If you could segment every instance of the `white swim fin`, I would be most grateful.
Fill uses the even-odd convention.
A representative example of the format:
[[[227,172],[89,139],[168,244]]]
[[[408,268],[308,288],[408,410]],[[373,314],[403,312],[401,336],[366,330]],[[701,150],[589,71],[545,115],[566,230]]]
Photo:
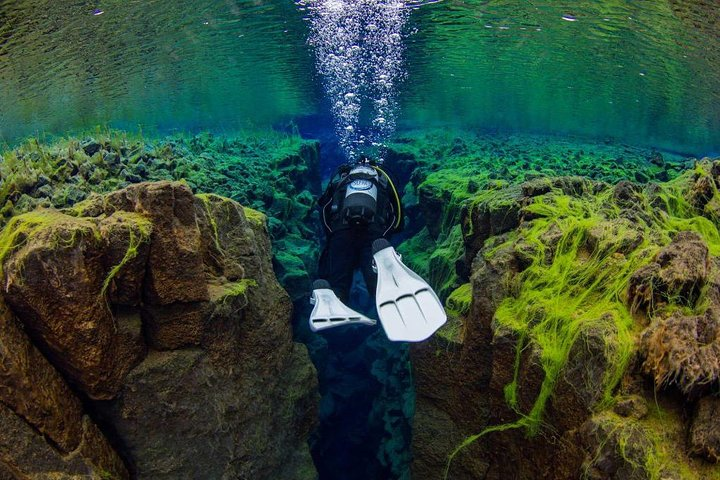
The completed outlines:
[[[324,280],[316,280],[313,285],[313,292],[310,301],[314,306],[310,316],[309,323],[310,329],[314,332],[320,331],[335,327],[347,325],[354,325],[358,324],[372,326],[376,325],[376,320],[371,319],[351,309],[341,302],[330,288],[330,284]]]
[[[428,338],[439,328],[446,323],[447,317],[440,300],[430,286],[418,275],[401,262],[400,257],[387,240],[380,238],[373,243],[374,258],[378,276],[376,295],[376,302],[379,318],[388,338],[393,341],[419,342]]]

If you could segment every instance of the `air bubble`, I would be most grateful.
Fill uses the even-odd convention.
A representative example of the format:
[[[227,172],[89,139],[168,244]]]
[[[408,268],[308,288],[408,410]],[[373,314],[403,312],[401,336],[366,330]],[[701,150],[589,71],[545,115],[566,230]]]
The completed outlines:
[[[396,84],[407,76],[403,70],[403,29],[410,13],[402,0],[298,0],[306,7],[311,33],[308,42],[315,50],[318,71],[324,78],[323,83],[329,98],[335,120],[335,129],[341,147],[351,160],[357,154],[356,149],[370,144],[381,146],[387,137],[392,134],[395,126]],[[371,119],[367,128],[360,121],[361,117]],[[361,102],[361,97],[367,98],[368,102]]]

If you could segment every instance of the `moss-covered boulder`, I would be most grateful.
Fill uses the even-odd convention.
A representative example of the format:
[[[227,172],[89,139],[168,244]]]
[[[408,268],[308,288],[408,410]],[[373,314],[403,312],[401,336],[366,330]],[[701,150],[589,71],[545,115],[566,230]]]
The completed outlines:
[[[514,186],[486,188],[464,202],[466,211],[463,232],[466,258],[472,259],[470,286],[461,286],[448,297],[448,307],[461,322],[450,336],[440,333],[412,350],[417,396],[414,472],[427,478],[440,477],[448,467],[448,478],[652,478],[714,478],[713,466],[684,452],[692,451],[711,460],[713,440],[707,406],[694,417],[700,419],[692,445],[683,433],[691,428],[688,417],[679,412],[691,409],[698,396],[706,396],[718,384],[715,358],[717,303],[720,293],[716,276],[720,237],[715,219],[704,206],[714,202],[720,179],[714,172],[717,164],[705,160],[672,182],[642,186],[624,182],[615,186],[576,177],[536,179]],[[485,220],[475,209],[505,195],[509,200],[514,223],[503,227],[503,217]],[[714,186],[712,196],[698,205],[696,192],[704,181]],[[472,299],[468,310],[461,301],[469,288]],[[463,441],[448,443],[462,435]]]
[[[117,392],[124,376],[140,361],[145,351],[140,325],[114,318],[105,294],[117,271],[112,267],[104,254],[122,248],[117,245],[109,246],[110,239],[119,240],[118,236],[103,236],[122,222],[127,238],[121,240],[127,244],[134,235],[139,245],[149,240],[151,225],[145,218],[126,216],[121,220],[116,217],[98,219],[73,217],[53,210],[40,210],[15,217],[1,233],[3,247],[2,270],[5,300],[22,320],[29,334],[38,346],[67,377],[86,394],[95,399],[109,399]]]
[[[188,185],[177,182],[140,183],[104,196],[96,196],[63,212],[43,209],[12,219],[4,230],[2,262],[6,300],[34,342],[45,353],[52,366],[62,372],[86,398],[82,406],[77,402],[66,408],[60,395],[49,396],[30,381],[40,373],[27,372],[2,376],[4,391],[17,385],[46,402],[30,408],[24,403],[10,404],[13,414],[47,423],[48,437],[59,435],[58,442],[69,442],[85,429],[103,435],[91,423],[60,425],[66,415],[88,414],[97,420],[135,478],[221,477],[254,478],[315,478],[315,473],[306,440],[316,417],[316,377],[304,346],[292,342],[290,298],[276,281],[271,262],[271,247],[264,216],[229,199],[213,195],[194,196]],[[52,447],[36,437],[37,449],[26,450],[42,465]],[[19,461],[0,459],[26,476],[36,471]],[[0,446],[12,442],[12,435],[26,435],[9,424]],[[36,420],[44,409],[50,409],[50,417]],[[73,476],[73,466],[61,472]]]

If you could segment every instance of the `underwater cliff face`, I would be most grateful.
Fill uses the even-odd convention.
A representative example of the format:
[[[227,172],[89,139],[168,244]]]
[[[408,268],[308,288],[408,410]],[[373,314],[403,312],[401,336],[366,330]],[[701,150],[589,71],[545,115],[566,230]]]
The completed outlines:
[[[3,296],[10,309],[3,309],[4,342],[11,342],[3,352],[3,406],[7,424],[0,456],[5,466],[18,478],[66,475],[70,478],[128,478],[169,478],[207,476],[211,478],[314,478],[315,472],[306,442],[316,416],[316,375],[303,346],[292,342],[290,326],[291,302],[273,275],[265,215],[215,195],[194,195],[183,182],[140,183],[104,196],[95,196],[64,211],[41,210],[14,217],[3,231]],[[52,442],[47,443],[31,429],[44,433]],[[23,440],[20,450],[13,443]]]
[[[433,168],[426,158],[428,142],[411,137],[399,144],[393,157],[423,173],[413,188],[428,226],[400,247],[411,265],[426,271],[438,290],[446,293],[448,314],[454,319],[428,342],[414,346],[411,353],[417,398],[413,429],[413,476],[420,478],[716,478],[717,436],[711,434],[717,384],[717,250],[719,237],[716,208],[719,161],[696,161],[691,169],[669,174],[675,179],[643,185],[623,180],[611,185],[581,177],[535,177],[532,169],[521,169],[522,177],[506,183],[488,177],[485,169],[477,178],[466,175],[478,161],[453,163],[452,156],[478,155],[475,144],[461,138],[445,143],[445,167]],[[646,168],[652,170],[660,161],[649,151]],[[597,154],[592,165],[601,167],[606,160]],[[518,158],[507,150],[505,158]]]

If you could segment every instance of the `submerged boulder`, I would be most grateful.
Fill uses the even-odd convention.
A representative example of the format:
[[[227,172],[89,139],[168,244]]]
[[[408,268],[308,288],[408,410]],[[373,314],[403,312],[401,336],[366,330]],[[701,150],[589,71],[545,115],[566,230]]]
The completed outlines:
[[[194,196],[186,185],[175,181],[134,185],[103,197],[95,196],[63,213],[52,210],[40,211],[18,217],[3,230],[2,273],[5,299],[39,349],[47,356],[49,373],[59,369],[86,398],[83,405],[70,394],[44,393],[33,379],[43,371],[1,374],[0,393],[21,387],[45,402],[31,407],[26,403],[8,403],[7,423],[19,415],[40,423],[34,427],[52,439],[51,445],[36,437],[22,458],[37,457],[37,465],[55,461],[47,455],[55,446],[67,444],[66,451],[81,448],[92,459],[91,445],[103,446],[104,436],[85,416],[96,418],[135,478],[315,478],[315,472],[306,441],[317,414],[317,378],[304,346],[293,343],[290,327],[291,301],[273,274],[270,243],[264,216],[225,198],[212,195]],[[0,438],[0,462],[24,475],[34,475],[36,471],[2,455],[2,446],[27,435],[14,422]],[[73,479],[78,466],[51,467]],[[41,409],[56,411],[53,418]],[[0,341],[10,337],[0,331]]]
[[[708,247],[704,241],[697,233],[689,231],[683,231],[676,234],[671,243],[659,251],[652,262],[644,266],[632,275],[629,283],[628,290],[629,301],[634,309],[655,309],[662,304],[675,303],[687,306],[694,306],[708,281],[711,265]]]
[[[720,462],[720,430],[717,425],[718,419],[720,416],[720,399],[716,397],[707,396],[698,401],[692,421],[688,437],[689,449],[692,454],[700,455],[714,463]]]
[[[141,332],[119,324],[113,317],[105,293],[115,276],[124,266],[121,260],[117,270],[107,268],[106,254],[125,249],[128,257],[142,253],[141,244],[148,241],[150,226],[143,217],[112,216],[101,219],[76,218],[51,210],[40,210],[13,218],[1,236],[5,247],[2,269],[5,300],[22,320],[31,337],[61,371],[91,398],[104,399],[111,398],[117,391],[122,379],[145,353]],[[115,228],[122,228],[127,236],[122,240],[111,234]],[[127,245],[110,245],[111,240],[119,241]],[[133,249],[128,246],[131,238],[135,239]]]
[[[413,473],[424,478],[491,478],[617,479],[632,478],[707,478],[717,460],[717,421],[711,395],[720,383],[719,357],[720,293],[717,223],[707,206],[718,200],[715,192],[703,207],[688,202],[689,192],[702,188],[692,171],[673,183],[641,186],[630,182],[609,185],[575,178],[540,178],[498,189],[490,185],[465,201],[462,223],[466,259],[472,259],[470,274],[471,302],[450,336],[441,330],[427,342],[413,347],[414,375],[417,388]],[[456,311],[452,294],[448,300],[450,311]],[[415,237],[406,245],[420,244]],[[441,248],[441,240],[429,247]],[[692,420],[686,414],[696,408]]]
[[[16,472],[34,478],[50,478],[61,475],[65,478],[100,478],[104,475],[113,478],[128,478],[128,472],[123,462],[94,423],[87,416],[80,401],[53,367],[31,343],[17,320],[0,299],[0,432],[0,464],[14,473],[10,478],[15,478]]]
[[[199,253],[201,242],[200,232],[196,225],[195,202],[192,192],[187,185],[179,183],[160,182],[153,184],[137,184],[107,195],[104,201],[105,212],[110,214],[115,211],[132,212],[146,216],[153,226],[148,261],[149,265],[145,288],[146,304],[165,305],[177,302],[192,302],[209,300],[207,286],[203,279],[204,272],[202,258]]]

